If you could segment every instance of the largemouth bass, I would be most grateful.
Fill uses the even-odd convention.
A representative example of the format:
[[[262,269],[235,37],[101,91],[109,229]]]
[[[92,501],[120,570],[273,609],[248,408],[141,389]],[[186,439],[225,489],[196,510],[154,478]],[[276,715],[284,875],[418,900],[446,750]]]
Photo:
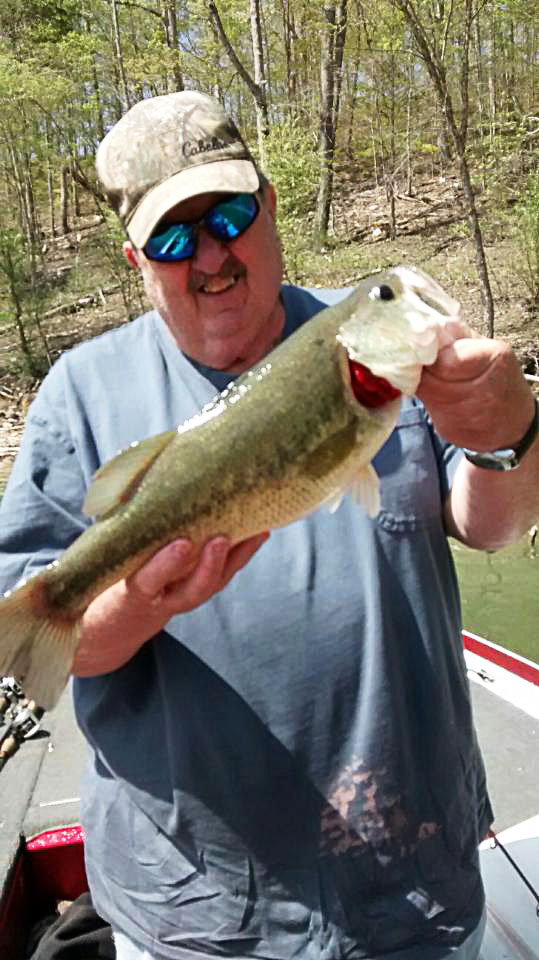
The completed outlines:
[[[54,563],[0,599],[0,674],[18,676],[27,694],[47,710],[56,702],[66,682],[79,640],[81,616],[94,598],[112,584],[134,573],[163,546],[177,537],[187,537],[200,549],[210,537],[222,533],[234,543],[266,530],[291,523],[324,504],[334,510],[348,489],[373,517],[379,510],[378,479],[371,462],[398,420],[401,393],[414,394],[424,365],[433,363],[441,346],[459,336],[458,304],[425,274],[404,266],[370,276],[345,300],[320,312],[177,430],[167,432],[137,444],[104,465],[96,474],[83,505],[86,514],[97,519]]]

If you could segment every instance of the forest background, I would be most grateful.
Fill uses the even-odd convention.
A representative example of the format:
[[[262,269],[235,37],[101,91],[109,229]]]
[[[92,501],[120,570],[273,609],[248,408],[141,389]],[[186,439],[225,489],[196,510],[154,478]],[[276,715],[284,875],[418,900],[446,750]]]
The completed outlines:
[[[312,286],[349,286],[371,270],[404,262],[423,267],[462,302],[467,319],[479,332],[511,338],[527,374],[539,376],[539,151],[538,59],[539,5],[526,0],[226,0],[3,0],[0,10],[0,188],[3,215],[0,227],[0,455],[5,475],[17,446],[26,405],[53,360],[72,344],[130,320],[147,306],[138,276],[129,269],[121,254],[122,231],[99,191],[94,168],[96,148],[109,127],[138,99],[184,89],[197,89],[217,96],[230,110],[277,188],[287,281]]]

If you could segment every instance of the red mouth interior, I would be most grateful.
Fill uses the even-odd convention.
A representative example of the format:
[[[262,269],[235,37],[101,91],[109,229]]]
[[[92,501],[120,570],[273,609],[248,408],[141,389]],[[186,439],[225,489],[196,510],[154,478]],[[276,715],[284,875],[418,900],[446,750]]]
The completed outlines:
[[[351,377],[351,383],[355,398],[362,405],[370,409],[379,407],[400,396],[401,391],[395,388],[384,378],[375,376],[368,368],[354,360],[349,360],[349,365]]]

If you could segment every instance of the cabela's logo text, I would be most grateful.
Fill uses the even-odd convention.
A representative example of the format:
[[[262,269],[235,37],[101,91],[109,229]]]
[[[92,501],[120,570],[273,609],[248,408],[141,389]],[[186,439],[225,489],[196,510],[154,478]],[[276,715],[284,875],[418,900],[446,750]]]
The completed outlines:
[[[183,145],[182,150],[184,157],[191,157],[203,153],[225,148],[231,145],[231,141],[225,141],[216,136],[210,138],[195,140],[186,140]]]

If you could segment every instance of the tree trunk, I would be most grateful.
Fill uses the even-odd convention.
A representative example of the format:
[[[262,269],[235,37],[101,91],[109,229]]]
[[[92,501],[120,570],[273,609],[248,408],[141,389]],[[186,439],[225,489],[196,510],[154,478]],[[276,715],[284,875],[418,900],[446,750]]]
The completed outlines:
[[[11,132],[9,128],[5,128],[5,134],[9,157],[11,162],[13,177],[13,181],[15,185],[17,196],[19,212],[19,220],[21,231],[29,244],[32,242],[32,235],[26,195],[24,187],[24,175],[21,166],[19,157],[15,148]]]
[[[50,141],[49,124],[47,119],[45,126],[45,140],[46,160],[47,182],[47,188],[49,211],[49,226],[51,237],[56,237],[55,207],[54,196],[54,190],[52,168],[50,154]]]
[[[496,154],[496,135],[497,113],[497,79],[496,75],[497,61],[497,42],[494,13],[492,13],[490,19],[490,48],[488,60],[488,78],[489,100],[490,128],[490,148],[494,155]]]
[[[332,198],[335,148],[338,107],[336,103],[336,32],[337,10],[339,6],[339,16],[343,17],[340,0],[325,0],[324,11],[324,24],[322,32],[320,60],[320,108],[319,147],[320,169],[319,186],[314,219],[314,246],[319,249],[326,242]],[[344,44],[346,27],[344,16],[343,35],[341,39],[342,48]]]
[[[115,55],[115,60],[121,84],[121,89],[123,96],[123,111],[127,111],[131,105],[125,70],[121,45],[119,22],[117,4],[117,0],[111,0],[111,9],[113,33],[113,39]]]
[[[222,103],[223,101],[223,96],[221,80],[222,76],[222,69],[220,53],[221,45],[220,38],[214,20],[210,17],[208,23],[215,46],[216,53],[213,59],[213,68],[214,78],[211,92],[215,99]]]
[[[19,293],[17,275],[17,269],[13,260],[9,247],[5,245],[2,251],[3,271],[6,277],[10,295],[14,308],[14,319],[19,338],[20,347],[24,357],[27,369],[32,376],[36,376],[39,372],[36,365],[28,337],[24,326],[22,305]]]
[[[437,138],[437,142],[442,169],[445,170],[449,167],[452,161],[452,155],[451,140],[444,111],[442,106],[440,117]]]
[[[462,108],[460,125],[457,120],[451,95],[448,87],[443,59],[443,51],[439,54],[432,39],[430,28],[421,21],[419,5],[413,0],[392,0],[393,5],[401,11],[407,20],[424,63],[433,84],[435,93],[444,116],[454,144],[459,166],[460,176],[467,207],[467,216],[474,249],[477,272],[480,283],[484,320],[488,336],[494,336],[494,308],[484,247],[466,153],[466,140],[468,125],[468,60],[473,16],[472,5],[474,0],[461,0],[464,6],[465,28],[464,43],[469,49],[462,51],[460,81]],[[444,45],[447,38],[444,34]]]
[[[165,0],[163,13],[163,17],[165,28],[165,33],[167,44],[173,55],[172,83],[168,83],[169,92],[182,92],[185,88],[180,63],[178,40],[178,32],[177,19],[176,0]]]
[[[266,78],[263,48],[259,0],[250,0],[250,17],[254,70],[254,80],[258,89],[264,91],[264,99],[255,99],[258,149],[261,167],[265,166],[265,155],[264,142],[269,132],[269,125],[266,95]]]
[[[30,249],[34,252],[38,244],[40,237],[40,230],[34,197],[34,192],[30,154],[26,150],[24,153],[24,190],[28,220],[28,237]]]
[[[289,0],[282,0],[282,16],[283,38],[285,61],[285,73],[286,79],[287,101],[289,113],[294,97],[292,70],[292,39],[291,22],[290,5]]]
[[[55,238],[56,234],[55,210],[54,201],[54,191],[52,169],[49,159],[47,157],[47,186],[49,209],[49,225],[51,236]]]
[[[336,7],[335,18],[335,85],[333,109],[333,122],[334,130],[336,131],[339,112],[343,77],[344,52],[346,39],[347,21],[347,0],[338,0]]]
[[[92,76],[92,85],[94,93],[95,109],[95,124],[98,142],[101,142],[105,135],[102,107],[101,95],[96,67],[94,59],[92,66],[91,74]],[[91,18],[86,13],[83,17],[86,33],[90,36],[92,32],[91,27]]]
[[[494,306],[480,224],[464,144],[460,145],[455,144],[459,163],[460,177],[463,188],[467,206],[467,217],[474,248],[476,268],[480,282],[483,305],[483,313],[487,336],[492,338],[494,334]]]
[[[408,75],[407,105],[406,112],[406,134],[405,138],[406,148],[406,186],[405,191],[407,196],[413,196],[413,172],[411,150],[411,110],[414,82],[414,75],[413,64],[410,63]]]
[[[64,236],[70,232],[68,217],[69,193],[69,167],[67,163],[63,163],[60,170],[60,209],[61,231],[60,235]]]
[[[269,128],[267,97],[265,84],[256,82],[249,74],[232,45],[226,33],[214,0],[207,0],[209,16],[214,25],[217,34],[229,58],[250,91],[255,102],[255,108],[257,112],[257,127],[259,111],[261,118],[259,130],[268,132]]]
[[[349,112],[348,117],[347,154],[348,160],[352,160],[353,155],[354,131],[354,126],[356,103],[357,78],[359,77],[359,71],[361,59],[361,32],[358,24],[356,28],[356,48],[351,70],[352,82],[349,86]]]
[[[386,195],[389,206],[389,237],[391,240],[395,240],[397,235],[396,218],[395,191],[395,184],[393,176],[390,175],[386,177],[385,184]]]
[[[80,218],[81,214],[79,185],[78,182],[74,176],[73,176],[74,160],[71,161],[69,172],[69,176],[71,187],[71,193],[72,209],[75,216]]]

